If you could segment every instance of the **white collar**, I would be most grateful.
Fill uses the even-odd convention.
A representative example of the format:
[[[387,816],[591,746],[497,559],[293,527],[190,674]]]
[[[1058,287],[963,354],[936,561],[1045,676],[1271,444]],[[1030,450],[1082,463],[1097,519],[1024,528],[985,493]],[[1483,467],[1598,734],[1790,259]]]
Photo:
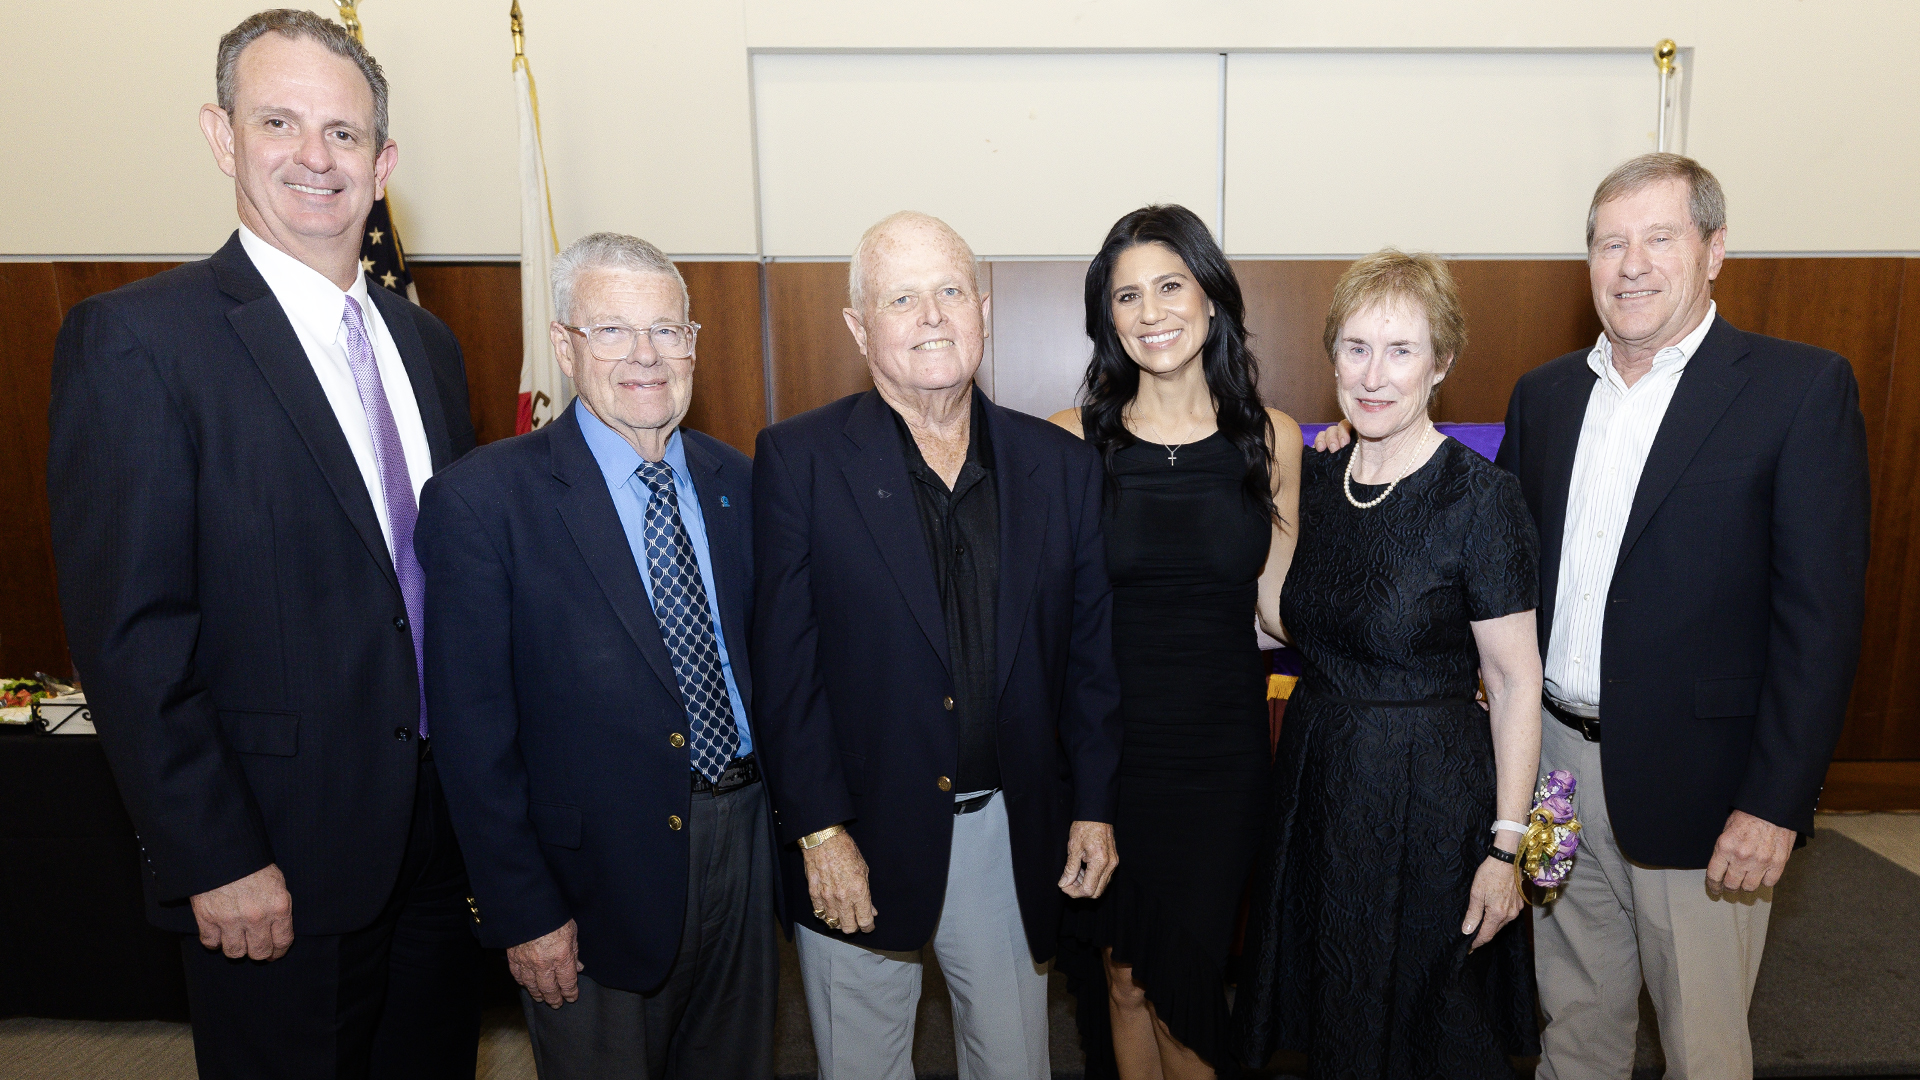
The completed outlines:
[[[312,339],[325,342],[334,342],[342,330],[346,296],[352,296],[359,305],[364,319],[369,323],[374,318],[364,268],[357,269],[353,286],[344,292],[321,273],[259,237],[243,224],[238,228],[242,246],[296,328]]]
[[[1709,310],[1699,324],[1676,344],[1665,347],[1656,353],[1649,374],[1675,372],[1683,369],[1710,330],[1717,313],[1717,302],[1710,301]],[[1588,357],[1588,365],[1602,380],[1611,383],[1624,394],[1629,388],[1612,363],[1612,343],[1603,330]]]

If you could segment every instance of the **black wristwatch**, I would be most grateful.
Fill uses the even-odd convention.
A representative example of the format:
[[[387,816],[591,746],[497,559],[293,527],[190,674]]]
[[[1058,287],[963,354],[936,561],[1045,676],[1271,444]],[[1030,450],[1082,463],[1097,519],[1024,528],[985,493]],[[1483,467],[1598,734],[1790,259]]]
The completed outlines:
[[[1517,863],[1517,855],[1499,848],[1495,844],[1489,843],[1486,851],[1487,855],[1510,865]]]

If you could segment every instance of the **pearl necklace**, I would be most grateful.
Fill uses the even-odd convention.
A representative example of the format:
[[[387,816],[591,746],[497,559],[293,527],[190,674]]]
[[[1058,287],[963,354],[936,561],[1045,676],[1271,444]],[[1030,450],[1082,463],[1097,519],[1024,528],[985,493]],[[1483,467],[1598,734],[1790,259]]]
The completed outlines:
[[[1357,444],[1349,458],[1343,477],[1343,491],[1348,502],[1357,509],[1370,509],[1385,500],[1397,486],[1410,472],[1414,450],[1425,448],[1434,429],[1430,427],[1427,433],[1423,434],[1418,443],[1412,445],[1408,451],[1402,451],[1408,466],[1377,496],[1368,502],[1361,502],[1353,495],[1351,478],[1354,464],[1359,455]]]

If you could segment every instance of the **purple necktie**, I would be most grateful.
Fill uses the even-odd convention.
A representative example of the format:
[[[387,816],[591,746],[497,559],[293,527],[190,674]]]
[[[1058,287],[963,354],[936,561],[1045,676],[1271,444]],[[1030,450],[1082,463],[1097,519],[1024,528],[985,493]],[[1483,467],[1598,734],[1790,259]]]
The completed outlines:
[[[347,356],[369,429],[390,530],[393,561],[412,639],[421,694],[418,733],[423,740],[429,733],[424,694],[423,650],[422,646],[424,577],[413,546],[417,507],[403,446],[376,361],[359,303],[349,294],[343,315],[347,336]]]

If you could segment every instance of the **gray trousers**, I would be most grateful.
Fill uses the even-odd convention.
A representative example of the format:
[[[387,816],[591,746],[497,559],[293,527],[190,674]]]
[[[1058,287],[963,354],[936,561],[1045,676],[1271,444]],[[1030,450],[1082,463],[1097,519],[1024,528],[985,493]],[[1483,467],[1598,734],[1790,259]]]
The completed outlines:
[[[779,968],[774,891],[777,887],[763,784],[757,783],[722,795],[694,793],[688,823],[690,854],[687,907],[677,958],[665,983],[654,992],[640,993],[603,986],[592,979],[590,969],[579,976],[579,999],[556,1009],[534,1002],[524,989],[520,992],[540,1080],[627,1078],[634,1080],[693,1080],[699,1078],[767,1080],[773,1073],[773,1032]]]
[[[959,1080],[1046,1080],[1051,1076],[1046,1005],[1047,970],[1032,961],[1015,892],[1004,793],[996,793],[985,809],[955,817],[945,902],[931,943],[951,994]],[[860,946],[857,937],[804,924],[796,939],[821,1080],[911,1080],[913,1037],[923,969],[920,952],[888,952]]]
[[[1577,776],[1576,811],[1583,824],[1580,849],[1562,895],[1552,904],[1534,911],[1535,963],[1541,1005],[1547,1019],[1537,1080],[1628,1080],[1635,1060],[1639,992],[1644,980],[1655,1007],[1669,1080],[1750,1080],[1752,1056],[1747,1014],[1769,923],[1773,889],[1709,895],[1704,870],[1649,867],[1630,861],[1615,842],[1605,801],[1599,744],[1589,743],[1548,714],[1543,714],[1540,770],[1566,769]]]

